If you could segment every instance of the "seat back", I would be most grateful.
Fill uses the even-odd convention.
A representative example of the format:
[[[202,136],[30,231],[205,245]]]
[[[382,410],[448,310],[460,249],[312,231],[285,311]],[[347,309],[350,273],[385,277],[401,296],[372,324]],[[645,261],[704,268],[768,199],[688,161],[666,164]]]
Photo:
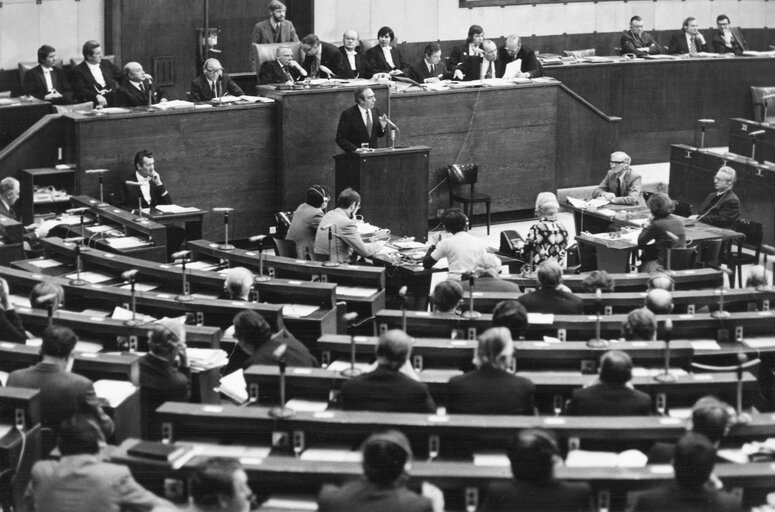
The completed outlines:
[[[739,232],[745,235],[745,239],[737,241],[738,254],[742,253],[743,247],[755,250],[755,257],[758,262],[763,240],[763,227],[762,223],[757,222],[744,219],[740,219],[736,224],[734,229]]]
[[[360,42],[361,52],[365,54],[366,51],[373,47],[378,45],[378,39],[361,39]]]
[[[751,86],[754,116],[754,120],[760,122],[766,122],[765,115],[767,108],[767,103],[772,103],[772,100],[765,100],[764,97],[775,93],[775,86]]]
[[[476,183],[478,179],[478,165],[471,163],[469,164],[454,164],[447,167],[450,186],[463,185],[471,185]]]
[[[26,62],[18,62],[18,68],[20,76],[20,82],[24,84],[24,76],[26,72],[38,65],[38,62],[30,61]],[[63,59],[56,59],[54,66],[61,68],[63,67]]]
[[[301,63],[303,60],[299,42],[287,42],[285,43],[276,43],[260,44],[252,43],[251,57],[251,69],[257,73],[260,69],[262,64],[267,61],[272,61],[276,59],[276,53],[278,48],[282,46],[289,46],[293,51],[294,60]]]
[[[691,216],[691,212],[692,204],[680,201],[674,201],[674,213],[679,216],[686,217]]]
[[[72,57],[70,61],[71,70],[84,61],[84,57]],[[115,55],[103,55],[102,59],[108,61],[113,64],[116,64],[115,60]]]
[[[696,246],[688,246],[690,247],[669,249],[671,258],[670,269],[673,270],[685,270],[692,269],[695,267],[697,252]]]
[[[696,263],[704,268],[712,267],[710,268],[717,268],[720,263],[719,258],[721,253],[722,241],[720,238],[715,240],[704,240],[699,246],[698,261]]]
[[[275,245],[277,255],[282,257],[295,258],[297,257],[297,252],[295,242],[288,240],[273,238]]]

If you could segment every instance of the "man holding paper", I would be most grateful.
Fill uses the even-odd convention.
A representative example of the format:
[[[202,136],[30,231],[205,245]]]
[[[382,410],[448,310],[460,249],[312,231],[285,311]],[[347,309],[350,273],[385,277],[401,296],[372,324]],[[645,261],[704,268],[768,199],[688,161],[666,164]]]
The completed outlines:
[[[497,70],[496,75],[505,79],[514,78],[534,78],[543,76],[543,70],[533,50],[523,46],[519,37],[513,34],[508,36],[504,45],[498,49],[498,56],[496,62]]]
[[[610,168],[604,179],[596,189],[591,193],[593,198],[601,197],[612,204],[629,205],[643,204],[641,192],[641,176],[630,168],[631,157],[623,152],[619,151],[611,154],[609,162]]]

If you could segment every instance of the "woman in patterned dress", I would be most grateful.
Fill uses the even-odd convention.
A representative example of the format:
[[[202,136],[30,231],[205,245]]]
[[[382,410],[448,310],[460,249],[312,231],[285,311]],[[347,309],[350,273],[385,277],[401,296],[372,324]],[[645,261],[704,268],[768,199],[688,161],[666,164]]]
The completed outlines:
[[[568,244],[568,232],[565,226],[557,220],[559,209],[559,204],[555,194],[548,192],[543,192],[538,194],[535,207],[536,215],[539,221],[530,228],[526,238],[524,252],[525,259],[535,268],[549,258],[554,258],[564,269],[566,264],[566,252]]]

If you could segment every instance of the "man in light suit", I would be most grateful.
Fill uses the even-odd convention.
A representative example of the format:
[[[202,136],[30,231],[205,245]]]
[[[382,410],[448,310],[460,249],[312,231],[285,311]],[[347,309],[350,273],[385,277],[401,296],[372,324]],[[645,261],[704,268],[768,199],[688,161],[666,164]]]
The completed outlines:
[[[360,151],[363,144],[368,143],[369,148],[377,148],[377,138],[385,136],[388,118],[386,114],[382,114],[375,106],[376,102],[376,97],[371,87],[360,87],[355,90],[354,94],[356,105],[343,111],[340,117],[336,134],[336,141],[340,148],[347,152]]]
[[[689,17],[684,21],[682,31],[676,34],[672,37],[668,47],[667,54],[688,54],[692,55],[699,52],[709,52],[710,49],[703,35],[699,31],[698,21],[693,17]]]
[[[608,200],[611,204],[634,205],[638,204],[643,205],[643,200],[641,192],[641,176],[630,168],[631,158],[626,153],[618,151],[611,154],[609,162],[610,168],[604,179],[596,189],[592,192],[592,198],[601,197]]]
[[[718,30],[714,31],[711,40],[711,44],[714,52],[719,53],[728,53],[732,52],[736,55],[740,55],[743,51],[748,50],[748,45],[741,31],[738,27],[732,27],[729,17],[721,13],[717,18],[717,24]]]
[[[342,65],[342,73],[341,78],[346,78],[350,79],[357,78],[364,78],[368,75],[367,61],[359,44],[359,36],[357,31],[348,28],[343,35],[343,46],[339,47]]]
[[[262,64],[258,74],[258,81],[260,85],[273,84],[292,84],[296,81],[304,77],[308,74],[299,63],[294,60],[292,47],[286,46],[279,46],[276,51],[276,60],[271,61],[267,61]]]
[[[95,107],[102,107],[113,106],[115,90],[122,79],[122,72],[113,64],[104,58],[100,44],[92,39],[83,44],[82,52],[85,59],[72,70],[72,85],[76,98],[81,101],[92,101]]]
[[[64,72],[61,67],[55,65],[57,58],[56,50],[52,46],[44,45],[38,49],[38,65],[25,73],[23,81],[24,94],[56,104],[72,104],[72,90]]]
[[[454,72],[453,79],[469,81],[494,78],[499,78],[503,75],[498,75],[498,67],[495,62],[498,55],[497,47],[493,41],[489,40],[485,40],[482,44],[483,56],[476,55],[467,57],[458,67]]]
[[[124,67],[124,71],[125,81],[116,89],[115,96],[115,105],[121,107],[138,107],[151,105],[167,101],[164,91],[156,88],[152,81],[152,77],[145,72],[140,64],[136,62],[129,62]]]
[[[379,248],[379,244],[363,243],[356,224],[353,218],[360,206],[361,197],[359,193],[348,187],[340,193],[336,202],[336,208],[326,213],[321,220],[317,230],[314,249],[314,256],[317,261],[326,261],[330,259],[342,263],[349,263],[351,256],[354,252],[363,257],[368,257],[374,254]],[[334,255],[329,257],[329,244]]]
[[[233,82],[228,74],[224,72],[223,68],[219,60],[212,58],[206,60],[203,66],[203,74],[192,81],[190,88],[191,99],[196,102],[210,101],[215,98],[219,98],[227,94],[233,96],[239,97],[244,95],[243,91],[237,84]]]

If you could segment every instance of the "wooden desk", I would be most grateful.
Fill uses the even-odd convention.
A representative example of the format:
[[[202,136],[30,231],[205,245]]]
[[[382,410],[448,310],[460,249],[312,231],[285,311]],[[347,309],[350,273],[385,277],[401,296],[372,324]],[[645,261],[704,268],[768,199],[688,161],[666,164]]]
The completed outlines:
[[[25,131],[46,115],[53,112],[52,105],[46,101],[40,100],[33,98],[22,101],[21,98],[9,98],[14,103],[7,105],[0,105],[0,150],[4,148]]]
[[[753,145],[754,138],[748,134],[757,131],[764,130],[764,134],[755,138],[757,142],[755,146],[756,149],[754,157],[756,161],[761,162],[768,161],[772,162],[775,161],[775,127],[767,123],[759,122],[738,117],[730,119],[729,134],[729,151],[734,154],[741,155],[747,157],[752,157],[754,143]]]
[[[0,214],[0,264],[7,265],[12,261],[24,257],[23,240],[24,227],[22,223]]]
[[[676,271],[672,276],[677,290],[687,290],[709,288],[717,288],[722,285],[723,280],[721,271],[710,268],[698,269]],[[615,281],[617,292],[641,292],[646,290],[648,282],[652,276],[644,273],[614,273],[610,275]],[[500,276],[504,279],[518,284],[523,291],[537,288],[536,278],[531,276],[507,275]],[[563,283],[575,293],[583,292],[582,283],[587,274],[563,275]]]

